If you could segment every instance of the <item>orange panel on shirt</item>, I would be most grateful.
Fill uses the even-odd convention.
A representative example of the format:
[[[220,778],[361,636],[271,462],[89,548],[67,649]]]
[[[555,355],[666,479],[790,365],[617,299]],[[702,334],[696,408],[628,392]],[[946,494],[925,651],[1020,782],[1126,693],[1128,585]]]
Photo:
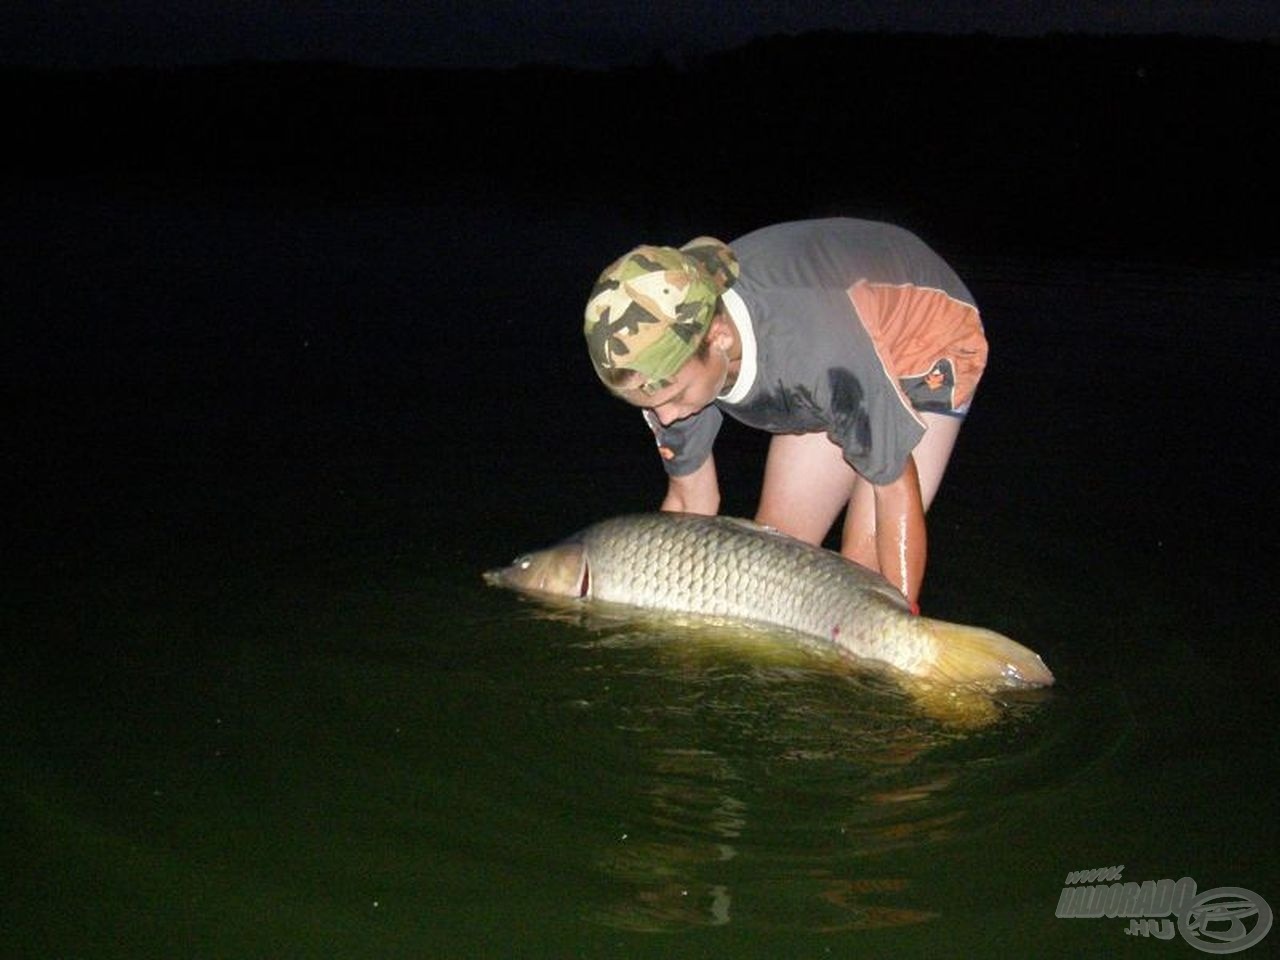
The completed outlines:
[[[954,409],[961,408],[971,399],[986,363],[987,343],[977,309],[971,304],[955,299],[941,290],[910,285],[897,285],[860,281],[847,291],[857,313],[878,348],[882,361],[891,374],[900,380],[908,378],[929,378],[941,361],[947,360],[954,378],[954,388],[949,405]]]

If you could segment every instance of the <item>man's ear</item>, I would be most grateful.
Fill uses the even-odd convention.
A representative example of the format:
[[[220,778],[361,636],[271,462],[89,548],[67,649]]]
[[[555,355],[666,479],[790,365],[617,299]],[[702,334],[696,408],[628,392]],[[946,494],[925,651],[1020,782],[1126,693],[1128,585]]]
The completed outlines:
[[[731,348],[733,340],[732,332],[725,314],[721,312],[713,318],[709,327],[707,335],[712,346],[726,350]]]

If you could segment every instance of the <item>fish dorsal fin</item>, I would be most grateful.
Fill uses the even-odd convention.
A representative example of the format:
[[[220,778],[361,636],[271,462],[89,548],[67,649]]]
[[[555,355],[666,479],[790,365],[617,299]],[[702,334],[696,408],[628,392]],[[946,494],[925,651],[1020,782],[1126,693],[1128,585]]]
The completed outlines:
[[[763,525],[749,519],[745,518],[730,516],[722,516],[720,519],[726,523],[742,527],[744,529],[759,533],[767,534],[779,537],[785,537],[789,536],[771,526]]]

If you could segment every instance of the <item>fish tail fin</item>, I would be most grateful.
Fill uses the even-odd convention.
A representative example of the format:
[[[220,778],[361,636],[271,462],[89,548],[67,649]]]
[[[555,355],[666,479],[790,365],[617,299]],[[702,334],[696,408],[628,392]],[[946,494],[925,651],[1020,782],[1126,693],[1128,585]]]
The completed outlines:
[[[936,641],[936,656],[930,672],[930,679],[956,684],[974,684],[1005,687],[1048,686],[1054,683],[1053,675],[1035,652],[1000,634],[986,629],[921,617],[919,623]]]

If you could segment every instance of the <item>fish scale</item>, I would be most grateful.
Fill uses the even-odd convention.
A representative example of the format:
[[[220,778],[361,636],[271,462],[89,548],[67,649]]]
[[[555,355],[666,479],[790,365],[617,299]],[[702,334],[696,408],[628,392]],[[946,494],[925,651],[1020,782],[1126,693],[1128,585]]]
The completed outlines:
[[[582,536],[590,568],[591,596],[599,600],[684,613],[731,618],[780,626],[829,641],[864,659],[885,659],[887,642],[896,645],[895,659],[918,663],[928,655],[928,642],[895,625],[909,611],[904,600],[878,576],[831,552],[818,550],[769,529],[730,518],[658,514],[615,518],[590,527]]]

